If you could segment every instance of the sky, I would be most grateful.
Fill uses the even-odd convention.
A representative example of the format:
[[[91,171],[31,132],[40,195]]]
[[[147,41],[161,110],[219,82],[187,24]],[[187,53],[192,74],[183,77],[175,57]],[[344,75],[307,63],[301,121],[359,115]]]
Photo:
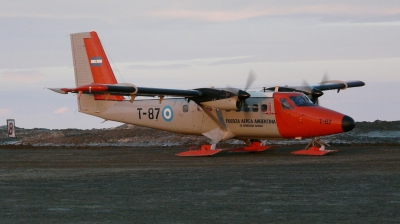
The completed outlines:
[[[363,87],[347,89],[339,92],[327,91],[320,99],[320,105],[351,116],[357,121],[400,120],[400,1],[395,0],[313,1],[260,0],[202,1],[125,1],[71,0],[67,1],[49,0],[28,1],[24,0],[7,1],[1,0],[0,15],[0,86],[0,122],[10,118],[16,119],[16,126],[24,128],[46,128],[53,129],[76,128],[86,129],[116,127],[121,123],[107,121],[77,112],[76,96],[57,94],[45,88],[75,87],[69,34],[95,30],[101,39],[118,81],[148,87],[188,89],[214,86],[244,88],[249,71],[253,70],[258,75],[250,90],[257,91],[265,86],[270,87],[278,85],[300,85],[304,79],[311,84],[318,84],[326,72],[332,80],[362,80],[367,84]]]

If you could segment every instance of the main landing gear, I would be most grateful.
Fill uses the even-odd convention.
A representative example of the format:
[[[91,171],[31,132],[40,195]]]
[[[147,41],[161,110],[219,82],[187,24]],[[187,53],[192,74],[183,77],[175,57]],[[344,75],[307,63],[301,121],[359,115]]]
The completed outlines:
[[[293,151],[292,154],[301,155],[308,155],[319,156],[334,153],[338,152],[338,150],[327,150],[326,151],[325,146],[330,146],[330,145],[321,140],[319,137],[315,137],[315,138],[311,140],[309,144],[306,146],[304,150],[301,150]]]
[[[246,141],[247,144],[248,142],[250,146],[243,147],[231,149],[216,149],[216,144],[208,145],[202,145],[201,147],[191,148],[187,151],[175,154],[178,156],[211,156],[221,152],[261,152],[266,150],[271,147],[269,146],[263,146],[261,141],[255,141],[249,142],[251,141]]]

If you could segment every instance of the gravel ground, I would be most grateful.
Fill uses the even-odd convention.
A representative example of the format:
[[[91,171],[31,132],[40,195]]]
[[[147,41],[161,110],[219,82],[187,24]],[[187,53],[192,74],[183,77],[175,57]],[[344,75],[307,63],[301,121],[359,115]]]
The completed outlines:
[[[396,146],[354,146],[352,147],[339,147],[340,153],[320,157],[298,156],[289,153],[295,148],[285,147],[261,153],[227,154],[198,158],[177,157],[173,154],[187,149],[174,147],[162,148],[55,149],[0,149],[0,223],[311,223],[400,223],[400,148]]]

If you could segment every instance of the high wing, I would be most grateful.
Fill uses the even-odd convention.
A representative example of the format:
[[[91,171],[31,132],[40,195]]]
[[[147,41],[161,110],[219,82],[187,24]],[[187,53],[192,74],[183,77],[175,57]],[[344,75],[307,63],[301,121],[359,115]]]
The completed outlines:
[[[219,109],[233,110],[241,108],[242,101],[250,97],[250,94],[243,90],[231,88],[229,89],[205,88],[193,89],[188,90],[176,89],[153,88],[147,87],[138,87],[132,84],[126,83],[120,83],[116,84],[93,84],[85,85],[74,88],[48,88],[53,91],[62,94],[75,93],[79,94],[78,98],[83,94],[95,95],[95,99],[110,100],[124,100],[123,96],[129,96],[132,103],[137,96],[158,97],[162,100],[165,96],[182,97],[186,98],[204,106],[209,106],[213,107],[217,104]],[[119,96],[121,97],[114,97]]]
[[[165,96],[184,97],[197,103],[209,106],[218,104],[220,109],[239,109],[242,101],[250,97],[250,94],[243,90],[230,88],[226,89],[206,88],[193,89],[187,90],[144,87],[138,87],[132,84],[126,83],[119,83],[117,84],[93,84],[85,85],[74,88],[48,88],[52,91],[63,94],[74,93],[78,93],[79,97],[83,94],[89,94],[97,96],[104,95],[104,97],[99,99],[122,100],[125,98],[109,98],[109,96],[127,96],[131,97],[131,103],[137,96],[160,97],[162,100]],[[310,97],[313,102],[317,103],[319,97],[323,95],[322,91],[331,90],[338,90],[338,92],[342,89],[364,86],[366,84],[361,81],[348,81],[330,80],[322,82],[317,85],[309,86],[280,86],[264,88],[264,91],[267,90],[278,92],[301,92]]]
[[[348,88],[356,87],[360,87],[365,85],[365,83],[361,81],[357,80],[351,81],[329,80],[321,82],[317,85],[312,85],[310,86],[306,84],[302,86],[278,86],[274,87],[264,88],[264,90],[268,90],[280,92],[301,92],[308,96],[313,102],[318,104],[318,98],[324,94],[323,91],[332,90],[337,90],[338,93],[340,90],[344,90]]]
[[[354,81],[348,81],[332,80],[328,80],[330,81],[325,81],[318,84],[320,85],[304,86],[278,86],[278,91],[281,92],[294,92],[292,91],[307,93],[305,94],[309,94],[314,90],[318,90],[322,91],[331,90],[338,90],[355,87],[360,87],[365,85],[365,83],[361,81],[356,80]],[[276,87],[267,87],[269,88],[264,88],[267,90],[276,91]]]
[[[343,89],[355,87],[360,87],[365,85],[365,83],[361,81],[356,80],[354,81],[346,81],[346,82],[338,80],[331,80],[323,82],[322,81],[319,85],[313,86],[312,87],[312,88],[316,88],[322,91],[329,90],[337,89],[339,92],[341,88],[342,89]]]
[[[76,87],[78,88],[49,88],[49,89],[58,93],[64,94],[68,94],[69,92],[73,93],[86,94],[104,94],[126,96],[130,96],[134,95],[139,96],[168,96],[191,97],[199,97],[203,94],[199,91],[195,90],[165,89],[159,88],[137,87],[131,84],[125,83],[127,84],[92,84]]]

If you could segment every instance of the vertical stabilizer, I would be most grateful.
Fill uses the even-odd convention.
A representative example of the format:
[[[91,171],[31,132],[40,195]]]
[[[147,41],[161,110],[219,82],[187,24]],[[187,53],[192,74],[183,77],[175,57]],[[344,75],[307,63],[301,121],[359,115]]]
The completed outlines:
[[[90,34],[91,33],[87,32],[85,33],[81,33],[71,34],[71,43],[73,59],[75,78],[76,87],[77,87],[89,84],[94,83],[94,80],[91,71],[90,67],[87,60],[88,56],[86,52],[85,44],[84,42],[84,38],[91,38]]]
[[[87,59],[89,63],[93,78],[94,83],[105,84],[117,84],[117,81],[112,70],[103,48],[96,32],[93,31],[89,33],[91,38],[84,38],[84,42],[86,50],[87,55]]]
[[[91,32],[79,33],[71,34],[71,43],[75,75],[76,87],[95,83],[100,84],[117,84],[117,81],[112,70],[96,31]],[[80,112],[83,107],[91,107],[95,106],[94,100],[109,100],[120,101],[124,100],[124,96],[115,96],[117,95],[107,96],[98,94],[93,96],[80,96],[78,100]]]

